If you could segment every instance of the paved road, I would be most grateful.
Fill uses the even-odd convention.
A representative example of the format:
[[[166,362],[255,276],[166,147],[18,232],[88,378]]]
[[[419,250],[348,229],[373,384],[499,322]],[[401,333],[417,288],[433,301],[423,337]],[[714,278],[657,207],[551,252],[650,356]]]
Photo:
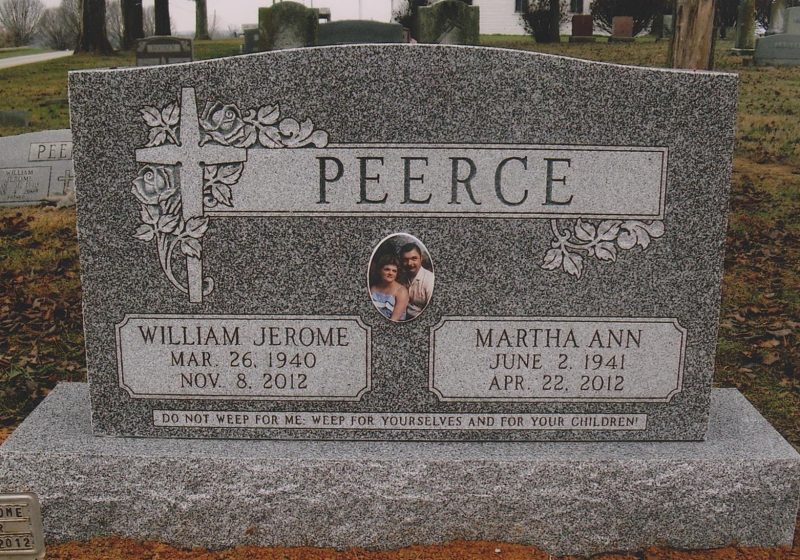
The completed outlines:
[[[70,51],[59,51],[13,57],[0,59],[0,69],[8,68],[21,65],[45,61],[73,55],[73,51],[69,50]]]

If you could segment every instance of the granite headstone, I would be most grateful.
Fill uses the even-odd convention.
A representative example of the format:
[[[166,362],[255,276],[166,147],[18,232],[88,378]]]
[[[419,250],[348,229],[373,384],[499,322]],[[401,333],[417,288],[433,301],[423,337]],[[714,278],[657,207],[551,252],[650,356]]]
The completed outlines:
[[[90,390],[84,383],[60,384],[0,448],[0,492],[35,492],[40,498],[49,542],[113,535],[160,540],[182,547],[254,545],[392,548],[464,539],[533,544],[554,555],[588,555],[664,545],[681,548],[790,545],[800,497],[800,457],[739,393],[731,389],[711,389],[736,92],[736,76],[624,67],[516,51],[429,46],[371,45],[278,51],[250,57],[147,69],[82,72],[69,77],[80,196],[79,221]],[[279,438],[526,440],[516,442],[234,441],[238,437]],[[530,439],[640,439],[645,441],[534,442]],[[98,434],[191,437],[183,439],[92,436]],[[398,271],[412,281],[406,293],[395,284]]]
[[[632,16],[616,16],[612,18],[612,33],[609,39],[610,42],[630,42],[634,40],[633,33],[633,28],[634,22]]]
[[[192,40],[187,38],[174,37],[168,36],[153,36],[137,40],[136,49],[136,66],[146,66],[170,64],[189,62],[193,61],[193,53]]]
[[[326,23],[319,25],[318,40],[318,46],[366,43],[404,43],[404,33],[402,25],[395,23],[389,23],[373,21],[355,20],[342,20],[334,22]]]
[[[319,11],[291,1],[285,1],[266,8],[259,8],[258,50],[263,51],[312,46],[316,46],[319,23]]]
[[[593,35],[593,26],[594,28],[593,17],[589,14],[576,14],[572,16],[572,27],[569,42],[593,42],[597,39]]]
[[[70,73],[71,118],[74,128],[87,357],[96,433],[117,435],[255,438],[499,440],[699,440],[705,433],[716,340],[736,95],[734,75],[631,68],[514,51],[410,45],[374,45],[286,51],[243,59],[144,69]],[[377,257],[393,246],[401,282],[412,274],[404,245],[415,237],[425,272],[408,289],[408,317],[388,321],[373,303],[391,291],[400,307],[405,294],[384,278],[367,278]],[[116,103],[102,102],[114,90]]]
[[[257,24],[242,25],[242,34],[243,38],[242,51],[243,54],[250,54],[258,51],[258,45],[259,37]]]
[[[786,66],[795,66],[800,65],[800,7],[787,9],[786,26],[786,32],[762,37],[757,40],[754,55],[754,61],[756,65]]]
[[[14,206],[36,204],[49,199],[61,197],[73,190],[75,185],[72,158],[72,136],[69,129],[31,133],[0,138],[0,206]]]
[[[473,45],[479,44],[479,7],[469,5],[459,0],[443,0],[428,6],[423,6],[418,9],[416,24],[417,40],[421,43]]]

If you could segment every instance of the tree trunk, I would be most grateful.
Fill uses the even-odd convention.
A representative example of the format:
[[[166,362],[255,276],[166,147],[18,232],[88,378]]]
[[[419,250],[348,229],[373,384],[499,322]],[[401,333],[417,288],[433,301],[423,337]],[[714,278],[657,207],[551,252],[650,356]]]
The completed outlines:
[[[674,33],[671,52],[672,59],[670,65],[674,68],[682,68],[698,70],[706,70],[710,68],[712,60],[712,51],[714,28],[714,0],[678,0],[676,8],[676,14],[674,22]]]
[[[155,0],[155,35],[163,35],[167,36],[171,35],[169,8],[168,0]]]
[[[107,37],[106,26],[106,7],[105,0],[81,0],[80,6],[81,18],[81,27],[76,46],[75,53],[83,52],[106,55],[113,54],[113,49]]]
[[[136,40],[144,37],[142,0],[122,0],[121,5],[123,21],[123,33],[122,50],[128,50],[134,48]]]
[[[549,0],[549,10],[548,33],[550,42],[560,42],[560,25],[561,19],[560,0]]]
[[[206,40],[210,39],[208,28],[207,5],[205,0],[195,0],[196,6],[196,25],[195,40]]]

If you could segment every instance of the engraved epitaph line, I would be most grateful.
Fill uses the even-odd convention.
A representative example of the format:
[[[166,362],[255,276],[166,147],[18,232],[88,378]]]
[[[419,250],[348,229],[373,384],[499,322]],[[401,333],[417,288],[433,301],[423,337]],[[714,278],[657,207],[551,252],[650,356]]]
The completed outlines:
[[[181,94],[180,143],[140,149],[136,149],[136,161],[142,163],[169,165],[178,166],[178,183],[180,187],[183,220],[187,222],[191,218],[203,216],[203,166],[242,162],[246,160],[246,149],[221,146],[213,144],[200,145],[201,134],[194,87],[183,87]],[[202,258],[187,256],[187,283],[190,303],[201,303],[203,296],[203,283]]]

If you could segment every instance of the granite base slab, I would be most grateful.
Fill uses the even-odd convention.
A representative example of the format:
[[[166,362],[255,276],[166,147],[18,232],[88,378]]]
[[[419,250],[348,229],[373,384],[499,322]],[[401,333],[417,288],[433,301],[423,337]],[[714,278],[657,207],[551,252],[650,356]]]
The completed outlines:
[[[800,497],[800,456],[735,389],[714,390],[706,442],[548,443],[409,443],[147,439],[92,437],[86,384],[60,384],[0,448],[0,492],[35,491],[41,499],[47,542],[111,535],[164,541],[181,547],[202,546],[216,549],[236,545],[262,545],[391,548],[456,540],[495,540],[536,545],[554,554],[589,555],[606,551],[637,550],[654,545],[701,549],[736,543],[745,546],[790,545]]]

